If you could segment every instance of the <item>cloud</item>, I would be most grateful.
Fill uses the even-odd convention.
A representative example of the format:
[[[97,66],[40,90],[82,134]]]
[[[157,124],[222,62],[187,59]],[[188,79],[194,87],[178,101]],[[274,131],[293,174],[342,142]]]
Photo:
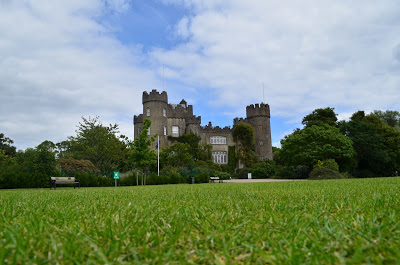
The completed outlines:
[[[340,112],[349,112],[361,109],[400,108],[400,96],[398,89],[400,82],[400,69],[392,64],[393,57],[398,58],[398,46],[393,50],[393,43],[400,43],[397,29],[400,25],[398,15],[400,8],[397,2],[387,0],[382,3],[370,1],[319,1],[315,0],[299,1],[186,1],[167,1],[168,3],[185,6],[193,12],[176,27],[177,33],[190,37],[172,49],[153,49],[152,56],[155,61],[174,69],[179,79],[189,85],[205,91],[205,87],[214,91],[210,106],[222,105],[231,108],[262,101],[262,91],[261,82],[265,83],[265,99],[271,106],[271,113],[284,117],[297,117],[309,113],[314,109],[327,106],[334,107]]]
[[[0,127],[3,133],[11,137],[19,148],[33,147],[44,140],[61,141],[74,134],[75,127],[83,116],[99,116],[104,123],[117,123],[130,119],[129,125],[132,126],[132,115],[141,111],[141,96],[144,89],[159,84],[153,72],[140,65],[143,60],[140,48],[124,45],[117,40],[110,29],[99,22],[101,16],[107,12],[123,12],[129,3],[125,1],[97,1],[93,0],[83,1],[61,1],[54,2],[32,1],[0,2],[0,78],[1,102]],[[134,130],[123,126],[121,132],[132,137]]]

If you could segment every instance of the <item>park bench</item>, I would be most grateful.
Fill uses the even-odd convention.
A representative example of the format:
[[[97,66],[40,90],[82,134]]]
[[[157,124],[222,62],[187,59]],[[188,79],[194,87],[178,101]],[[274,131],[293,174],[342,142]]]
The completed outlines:
[[[214,176],[210,176],[210,181],[211,183],[215,183],[215,181],[219,181],[219,183],[223,183],[223,180],[218,177]]]
[[[51,185],[50,189],[52,188],[56,189],[56,185],[59,184],[65,184],[74,185],[74,190],[76,186],[77,187],[80,188],[80,181],[76,179],[74,178],[76,177],[51,177]]]

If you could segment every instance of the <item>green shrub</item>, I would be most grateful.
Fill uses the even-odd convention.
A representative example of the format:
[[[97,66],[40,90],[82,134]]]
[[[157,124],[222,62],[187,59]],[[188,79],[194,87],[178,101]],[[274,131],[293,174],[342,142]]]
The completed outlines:
[[[310,172],[310,168],[307,166],[300,165],[300,166],[293,167],[293,166],[288,167],[284,167],[277,171],[277,177],[284,179],[304,179],[308,178]]]
[[[231,175],[229,173],[220,171],[216,173],[215,176],[219,177],[221,179],[226,180],[231,178]]]
[[[313,169],[309,176],[309,179],[315,180],[330,179],[343,179],[345,178],[343,175],[336,171],[328,168],[320,167],[316,167],[318,168]]]
[[[339,172],[339,166],[336,162],[335,159],[327,159],[322,161],[318,160],[317,164],[314,165],[313,169],[317,168],[321,168],[322,167],[327,168],[333,170],[337,172]]]
[[[80,182],[80,186],[85,187],[96,187],[113,186],[114,184],[114,179],[111,178],[106,176],[100,175],[95,174],[91,173],[77,172],[75,176],[77,180],[81,181]]]

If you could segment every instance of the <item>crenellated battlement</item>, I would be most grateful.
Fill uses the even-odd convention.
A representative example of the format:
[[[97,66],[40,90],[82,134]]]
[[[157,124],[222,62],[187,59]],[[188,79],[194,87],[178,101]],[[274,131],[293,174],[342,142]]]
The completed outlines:
[[[245,118],[235,118],[233,121],[233,125],[237,125],[236,124],[244,122],[245,124],[246,120]]]
[[[270,109],[268,104],[260,103],[262,104],[252,104],[246,107],[246,114],[247,118],[258,117],[262,116],[269,117],[270,117]]]
[[[227,126],[223,128],[222,128],[218,126],[213,127],[211,123],[209,123],[209,124],[200,128],[200,131],[204,133],[222,134],[230,134],[232,133],[232,129],[231,128]]]
[[[134,124],[143,123],[143,114],[139,114],[138,116],[136,115],[134,115]]]
[[[190,124],[194,124],[199,125],[201,124],[201,116],[195,117],[197,116],[194,116],[186,118],[186,125]]]
[[[143,104],[150,101],[156,101],[163,102],[168,104],[168,97],[166,92],[164,90],[162,93],[156,92],[158,91],[154,89],[149,93],[146,91],[143,92],[142,101]]]

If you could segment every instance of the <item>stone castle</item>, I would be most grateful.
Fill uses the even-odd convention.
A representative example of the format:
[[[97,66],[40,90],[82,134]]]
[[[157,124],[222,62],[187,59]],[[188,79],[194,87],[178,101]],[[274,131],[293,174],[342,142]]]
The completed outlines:
[[[178,104],[172,104],[168,103],[168,96],[166,92],[160,93],[153,89],[150,93],[144,91],[142,98],[143,110],[143,114],[134,115],[134,134],[136,139],[143,128],[143,120],[148,117],[152,122],[148,135],[160,135],[160,149],[173,143],[168,138],[168,136],[178,137],[187,133],[194,133],[201,137],[201,141],[212,145],[212,153],[214,162],[218,164],[228,164],[228,147],[235,145],[232,134],[234,128],[226,127],[222,128],[215,126],[210,122],[205,126],[201,126],[201,116],[197,116],[193,115],[193,105],[188,105],[184,99]],[[233,126],[240,123],[245,123],[250,125],[254,128],[255,136],[255,152],[259,159],[264,160],[272,160],[272,149],[270,119],[270,109],[268,104],[261,103],[261,104],[250,105],[246,107],[246,118],[235,118],[233,121]]]

